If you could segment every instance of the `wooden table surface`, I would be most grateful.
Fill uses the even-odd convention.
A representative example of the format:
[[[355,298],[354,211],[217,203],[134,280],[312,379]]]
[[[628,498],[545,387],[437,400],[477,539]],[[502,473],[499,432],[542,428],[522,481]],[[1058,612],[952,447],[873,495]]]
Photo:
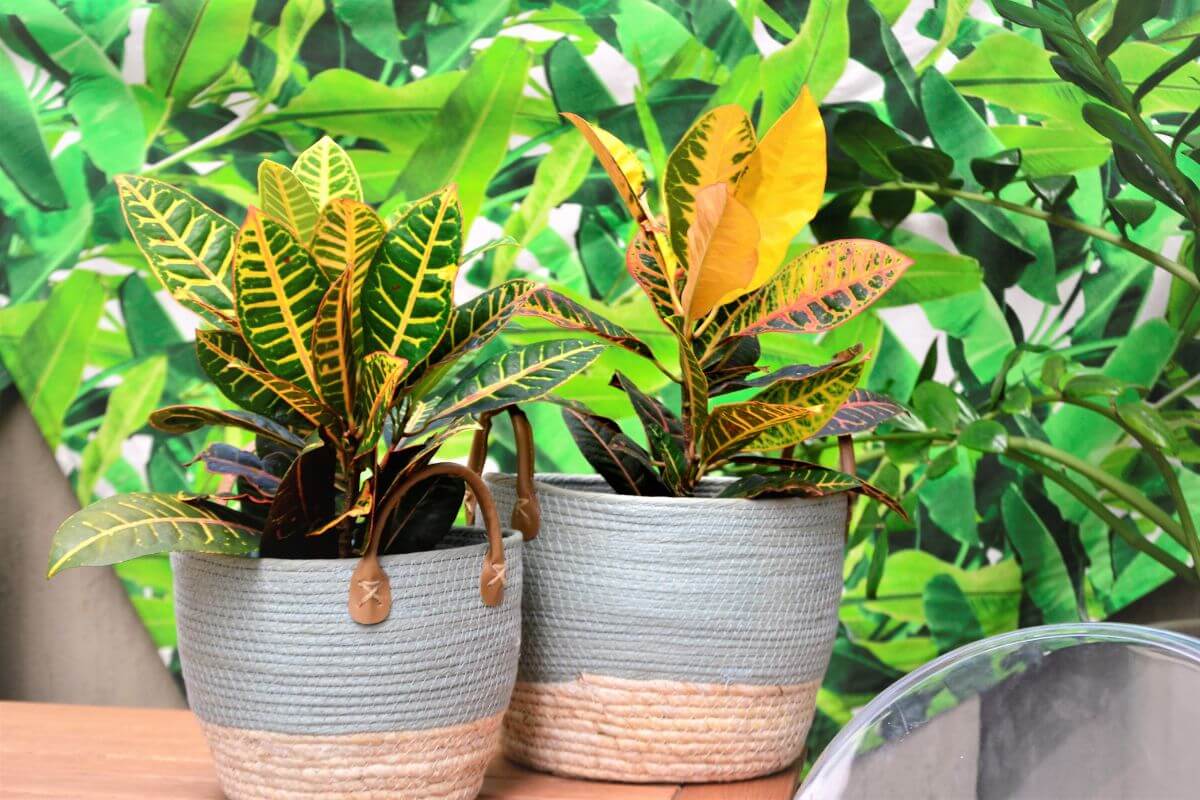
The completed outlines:
[[[0,798],[26,798],[88,800],[218,800],[222,797],[200,729],[192,715],[185,711],[0,702]],[[500,758],[492,763],[479,798],[487,800],[772,800],[791,800],[797,774],[795,770],[759,780],[730,784],[700,785],[633,785],[570,780],[524,770]]]

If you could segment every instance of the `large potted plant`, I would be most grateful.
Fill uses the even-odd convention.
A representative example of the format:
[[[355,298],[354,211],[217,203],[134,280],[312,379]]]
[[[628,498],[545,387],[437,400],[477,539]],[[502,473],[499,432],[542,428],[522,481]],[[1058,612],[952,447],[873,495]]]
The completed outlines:
[[[506,721],[504,750],[517,761],[556,773],[628,781],[717,781],[752,777],[781,769],[799,757],[835,636],[849,492],[865,493],[903,513],[896,502],[853,474],[853,450],[843,437],[841,470],[795,459],[793,448],[811,437],[849,434],[869,428],[901,410],[887,399],[856,388],[868,358],[855,346],[819,366],[787,364],[762,374],[758,336],[765,333],[821,333],[851,318],[889,289],[910,260],[878,242],[859,240],[826,242],[785,261],[791,241],[819,207],[825,178],[824,130],[817,108],[806,91],[760,140],[744,109],[733,105],[711,109],[696,122],[669,156],[661,189],[665,226],[646,206],[643,172],[636,156],[612,135],[572,115],[635,219],[626,266],[679,346],[677,371],[654,361],[680,392],[678,410],[643,391],[621,372],[613,376],[643,425],[649,448],[642,447],[613,422],[576,403],[564,403],[563,416],[582,453],[602,477],[543,475],[535,479],[543,536],[526,546],[525,628],[519,677]],[[592,334],[653,360],[650,346],[631,332],[554,290],[538,289],[519,312]],[[518,476],[492,475],[488,481],[503,513],[532,503]]]
[[[153,179],[122,175],[117,182],[126,222],[156,276],[174,297],[213,324],[197,333],[198,363],[237,410],[174,406],[153,413],[150,424],[170,433],[211,425],[244,429],[255,437],[252,450],[214,443],[198,457],[229,480],[226,490],[209,496],[138,493],[102,499],[69,518],[53,537],[48,575],[76,566],[108,564],[150,553],[172,551],[182,667],[190,702],[207,735],[222,785],[230,798],[340,796],[475,797],[497,738],[515,674],[522,575],[520,534],[503,534],[483,480],[461,465],[430,463],[445,440],[472,427],[476,415],[540,396],[592,362],[601,346],[580,341],[531,345],[473,365],[467,358],[494,337],[534,286],[514,280],[455,307],[451,299],[461,256],[461,215],[454,188],[443,189],[406,206],[386,223],[362,201],[359,180],[347,155],[324,138],[287,167],[268,161],[259,169],[261,210],[251,208],[240,229],[176,188]],[[484,511],[486,530],[451,527],[466,483]]]

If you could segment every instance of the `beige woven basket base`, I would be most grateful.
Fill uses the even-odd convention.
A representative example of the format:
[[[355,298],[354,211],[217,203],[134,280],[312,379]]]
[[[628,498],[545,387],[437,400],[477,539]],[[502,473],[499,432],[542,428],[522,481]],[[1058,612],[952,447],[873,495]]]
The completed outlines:
[[[814,711],[819,680],[789,686],[767,686],[630,680],[585,674],[576,682],[546,683],[517,682],[505,723],[503,742],[506,757],[537,769],[566,776],[629,782],[710,782],[748,779],[776,772],[792,764],[801,754]]]
[[[347,798],[370,800],[471,800],[479,793],[487,766],[498,747],[502,713],[462,725],[417,731],[339,735],[298,735],[232,728],[202,723],[222,787],[230,800],[340,800]]]

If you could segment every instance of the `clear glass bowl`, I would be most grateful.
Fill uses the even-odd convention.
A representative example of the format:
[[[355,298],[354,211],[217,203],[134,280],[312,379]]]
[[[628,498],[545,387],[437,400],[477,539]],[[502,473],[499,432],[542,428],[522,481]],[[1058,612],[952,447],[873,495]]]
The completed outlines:
[[[902,678],[860,710],[824,751],[797,794],[795,800],[998,800],[1002,798],[1193,800],[1200,797],[1200,639],[1166,631],[1125,624],[1091,623],[1040,626],[976,642],[940,657]]]

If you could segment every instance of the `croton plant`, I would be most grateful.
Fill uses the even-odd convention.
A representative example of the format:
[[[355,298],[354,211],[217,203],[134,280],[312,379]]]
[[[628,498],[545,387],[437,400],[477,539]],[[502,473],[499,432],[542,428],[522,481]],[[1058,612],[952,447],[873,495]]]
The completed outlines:
[[[723,496],[818,495],[844,491],[862,491],[900,509],[893,500],[851,474],[794,459],[794,447],[812,437],[850,434],[870,428],[902,410],[884,397],[856,388],[869,357],[859,346],[841,352],[829,363],[816,366],[789,364],[765,373],[757,337],[765,333],[821,334],[850,319],[880,297],[900,277],[911,261],[885,244],[859,239],[824,242],[788,260],[792,241],[820,207],[825,181],[825,131],[818,109],[806,89],[760,140],[746,111],[736,104],[708,110],[685,134],[666,161],[659,204],[666,219],[656,218],[648,208],[643,167],[631,149],[611,134],[574,115],[566,115],[588,141],[636,223],[627,253],[627,268],[678,343],[678,373],[656,361],[649,345],[627,330],[551,289],[536,289],[519,313],[541,317],[559,326],[591,333],[652,360],[680,389],[680,415],[617,371],[612,383],[625,393],[645,430],[649,451],[624,434],[615,422],[574,403],[564,404],[563,416],[583,455],[619,494],[692,496],[704,476],[724,467],[742,476],[723,490]],[[713,403],[715,398],[736,393],[728,402]]]
[[[212,470],[229,476],[229,490],[215,495],[132,493],[100,500],[67,519],[53,538],[49,576],[69,567],[110,563],[161,551],[196,551],[300,558],[351,557],[362,552],[372,531],[380,531],[379,554],[431,549],[449,529],[463,496],[462,480],[451,475],[430,478],[396,505],[388,496],[429,463],[446,439],[475,425],[476,416],[541,397],[595,360],[604,345],[578,340],[548,341],[511,349],[478,365],[465,358],[495,337],[536,285],[526,280],[511,280],[455,307],[452,294],[462,255],[462,215],[454,186],[405,205],[385,222],[362,199],[360,181],[347,154],[324,137],[287,167],[265,160],[259,170],[260,209],[251,207],[240,229],[174,186],[146,177],[118,177],[120,202],[132,235],[158,279],[173,297],[212,324],[195,335],[200,367],[238,410],[176,405],[154,412],[149,422],[161,431],[183,433],[205,426],[239,427],[255,435],[253,451],[216,443],[197,456]],[[387,508],[391,519],[372,520],[372,510]]]

